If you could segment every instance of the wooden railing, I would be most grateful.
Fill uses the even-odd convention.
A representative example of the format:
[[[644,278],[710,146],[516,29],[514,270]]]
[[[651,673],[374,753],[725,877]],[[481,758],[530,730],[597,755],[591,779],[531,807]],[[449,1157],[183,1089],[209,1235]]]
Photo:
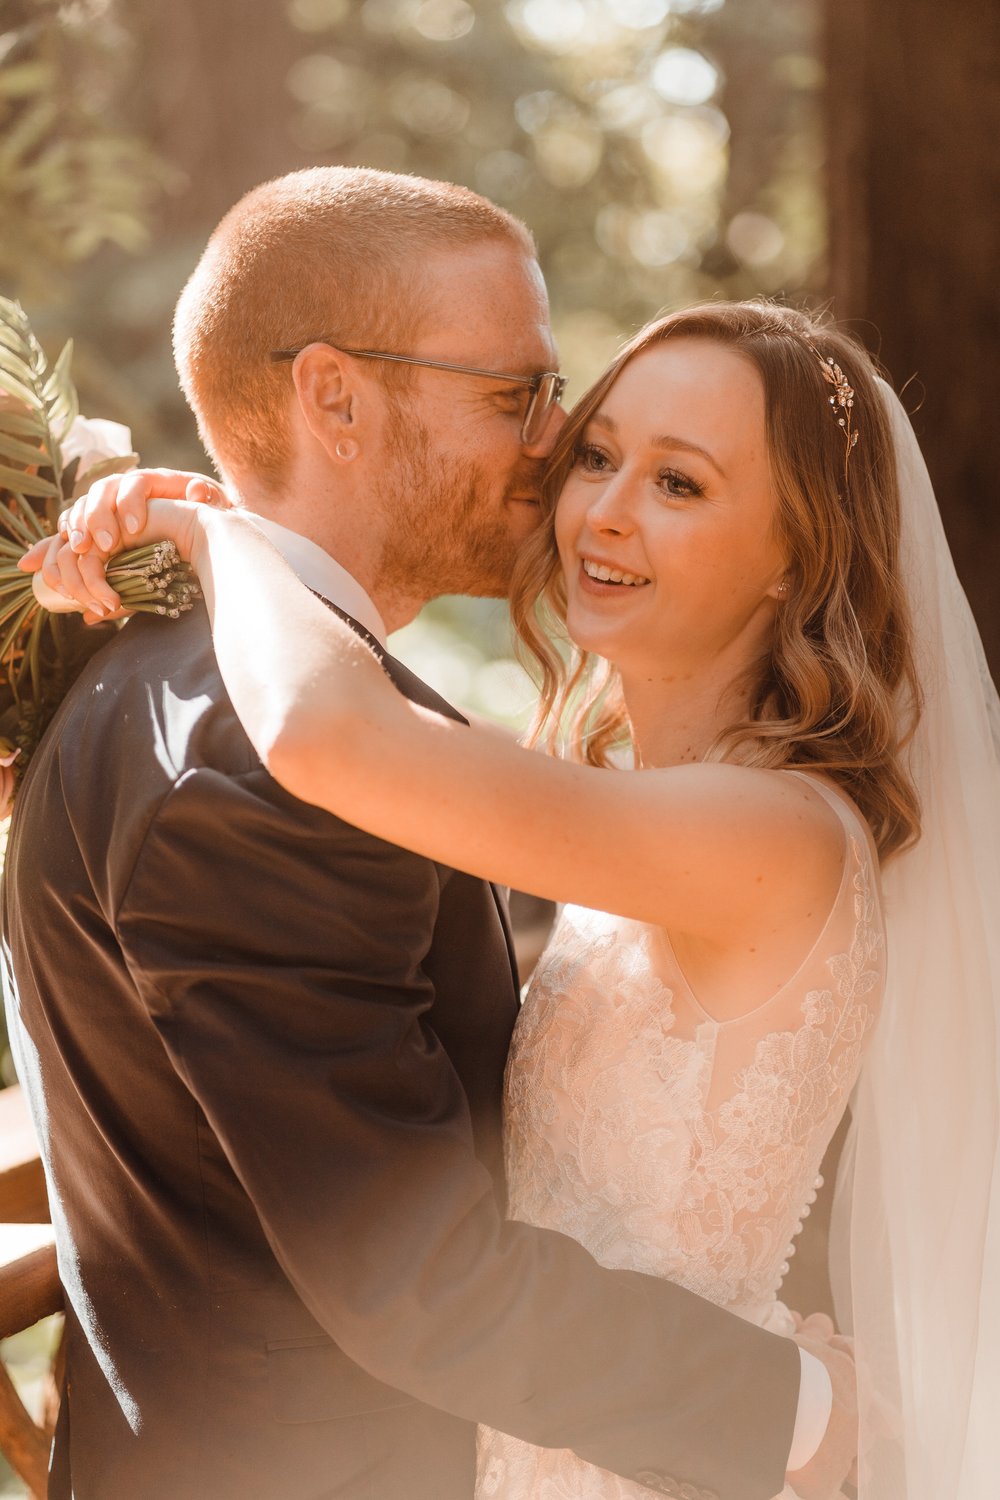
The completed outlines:
[[[53,1236],[37,1141],[19,1087],[0,1090],[0,1340],[20,1332],[63,1308]],[[37,1500],[46,1500],[48,1456],[56,1412],[59,1354],[50,1375],[40,1422],[36,1422],[24,1406],[5,1367],[0,1362],[0,1450]]]

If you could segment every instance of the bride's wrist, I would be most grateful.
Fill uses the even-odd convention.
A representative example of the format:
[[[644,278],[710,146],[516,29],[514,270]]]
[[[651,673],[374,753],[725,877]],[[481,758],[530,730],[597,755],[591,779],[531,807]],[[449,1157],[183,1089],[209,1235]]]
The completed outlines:
[[[209,555],[213,530],[219,531],[218,523],[223,522],[230,513],[217,511],[207,506],[197,505],[191,523],[188,554],[185,558],[190,564],[196,575],[200,575],[204,568]]]
[[[252,519],[235,507],[223,510],[199,504],[194,507],[190,528],[180,548],[184,560],[189,561],[196,575],[209,564],[213,550],[231,546],[233,537],[250,533],[259,538],[263,535]]]

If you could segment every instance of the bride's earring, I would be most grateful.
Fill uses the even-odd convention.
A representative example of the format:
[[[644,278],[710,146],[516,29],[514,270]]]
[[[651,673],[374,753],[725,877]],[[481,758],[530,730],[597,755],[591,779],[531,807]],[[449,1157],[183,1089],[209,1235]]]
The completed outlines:
[[[355,440],[348,438],[340,440],[336,445],[335,452],[337,457],[346,462],[352,461],[359,454],[359,445]]]
[[[777,586],[777,594],[778,598],[783,600],[787,598],[790,592],[790,585],[787,579],[781,579]]]

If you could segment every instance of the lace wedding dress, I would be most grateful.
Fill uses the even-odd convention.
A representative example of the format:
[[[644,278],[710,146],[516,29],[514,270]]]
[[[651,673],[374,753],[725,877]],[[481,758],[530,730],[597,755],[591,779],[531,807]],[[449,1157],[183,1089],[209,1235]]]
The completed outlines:
[[[864,825],[848,804],[811,775],[803,778],[832,804],[845,827],[846,853],[841,887],[821,933],[798,969],[777,993],[738,1020],[717,1023],[699,1006],[662,929],[576,907],[565,908],[530,985],[514,1035],[506,1079],[505,1124],[511,1217],[564,1232],[583,1244],[601,1264],[667,1278],[778,1333],[792,1332],[792,1319],[777,1297],[795,1237],[816,1196],[822,1158],[847,1102],[878,1010],[884,981],[884,945],[877,876]],[[476,1500],[643,1500],[649,1490],[585,1463],[569,1450],[543,1449],[490,1429],[480,1429]]]

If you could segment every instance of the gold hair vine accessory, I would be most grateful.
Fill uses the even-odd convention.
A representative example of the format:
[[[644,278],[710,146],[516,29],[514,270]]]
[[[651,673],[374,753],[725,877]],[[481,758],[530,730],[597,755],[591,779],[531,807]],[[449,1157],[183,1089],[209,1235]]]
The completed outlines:
[[[845,470],[853,448],[857,443],[859,435],[858,431],[853,429],[852,418],[855,393],[842,369],[832,356],[823,356],[813,344],[808,345],[819,362],[825,379],[834,389],[834,393],[828,398],[838,424],[844,429],[846,445],[845,458]]]

